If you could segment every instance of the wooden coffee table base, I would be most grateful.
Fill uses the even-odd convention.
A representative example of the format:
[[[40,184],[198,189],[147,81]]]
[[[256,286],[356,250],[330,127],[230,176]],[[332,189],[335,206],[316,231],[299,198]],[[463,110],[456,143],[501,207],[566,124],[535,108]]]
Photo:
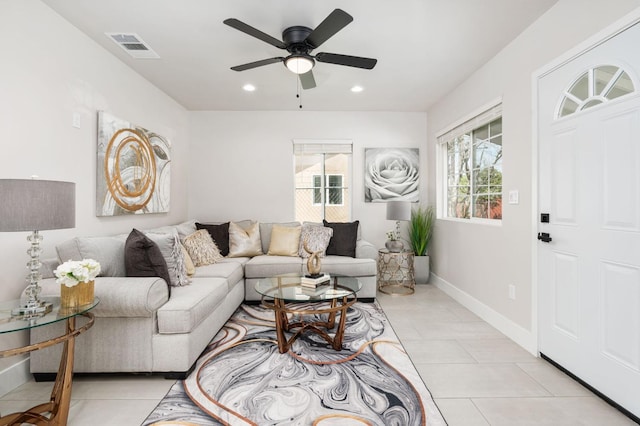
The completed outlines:
[[[295,309],[287,306],[285,301],[277,298],[273,300],[273,303],[265,302],[264,297],[262,302],[263,306],[274,310],[277,340],[280,353],[287,353],[295,340],[303,333],[308,331],[318,334],[330,344],[334,350],[341,351],[348,308],[356,302],[356,298],[354,294],[351,299],[345,297],[338,299],[332,299],[330,302],[318,303],[311,309]],[[308,322],[301,319],[305,315],[327,315],[327,321],[312,321]],[[336,317],[339,312],[340,316],[339,321],[333,339],[327,332],[336,326]],[[290,322],[288,314],[296,315],[300,318],[294,322]],[[294,333],[288,340],[284,332],[295,330]]]

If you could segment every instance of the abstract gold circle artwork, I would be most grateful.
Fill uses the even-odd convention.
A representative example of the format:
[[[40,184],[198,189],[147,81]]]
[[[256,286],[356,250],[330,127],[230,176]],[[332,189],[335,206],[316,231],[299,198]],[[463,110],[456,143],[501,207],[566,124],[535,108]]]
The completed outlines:
[[[108,216],[130,214],[169,212],[170,188],[170,143],[166,138],[100,111],[99,115],[97,197],[97,216]]]

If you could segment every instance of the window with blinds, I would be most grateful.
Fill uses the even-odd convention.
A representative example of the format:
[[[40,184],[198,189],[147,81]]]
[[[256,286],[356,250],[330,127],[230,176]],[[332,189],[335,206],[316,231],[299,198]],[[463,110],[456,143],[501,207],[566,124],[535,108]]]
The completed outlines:
[[[441,178],[442,186],[442,199],[447,204],[441,211],[444,217],[467,219],[472,218],[502,220],[502,107],[500,103],[443,133],[438,136],[439,154],[443,165]]]
[[[293,145],[294,160],[295,210],[295,219],[300,222],[307,221],[319,222],[325,219],[331,222],[340,222],[351,221],[351,197],[350,193],[352,145],[351,141],[338,140],[334,141],[322,141],[294,140]]]

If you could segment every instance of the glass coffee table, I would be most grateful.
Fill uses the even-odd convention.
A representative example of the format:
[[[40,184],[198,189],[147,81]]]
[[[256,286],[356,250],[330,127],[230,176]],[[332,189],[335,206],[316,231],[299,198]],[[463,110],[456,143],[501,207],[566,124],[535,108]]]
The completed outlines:
[[[99,303],[97,296],[91,304],[72,308],[60,307],[60,297],[43,297],[40,299],[52,303],[52,310],[44,315],[40,316],[14,316],[11,312],[15,307],[20,305],[20,300],[0,302],[0,335],[7,333],[30,329],[35,327],[44,326],[61,321],[66,321],[66,333],[49,340],[13,349],[0,350],[0,358],[23,354],[55,345],[60,343],[64,343],[61,361],[49,402],[38,405],[23,412],[10,414],[0,418],[0,426],[28,423],[42,425],[66,425],[69,411],[72,384],[75,338],[93,326],[95,318],[89,311]],[[82,316],[88,318],[88,322],[80,327],[76,327],[76,316]]]
[[[305,332],[312,332],[318,334],[331,345],[334,350],[341,351],[348,308],[356,302],[357,298],[356,293],[362,288],[362,284],[357,278],[337,275],[331,275],[329,285],[315,290],[304,288],[301,284],[301,276],[296,274],[287,274],[259,280],[255,286],[255,290],[262,295],[262,306],[274,310],[277,340],[280,353],[287,353],[296,339]],[[336,328],[334,337],[330,336],[328,332]],[[292,336],[287,339],[285,332],[293,332]],[[326,320],[318,320],[318,315],[326,316]],[[336,327],[336,317],[339,312],[340,318]],[[305,316],[316,318],[309,320],[305,320]]]

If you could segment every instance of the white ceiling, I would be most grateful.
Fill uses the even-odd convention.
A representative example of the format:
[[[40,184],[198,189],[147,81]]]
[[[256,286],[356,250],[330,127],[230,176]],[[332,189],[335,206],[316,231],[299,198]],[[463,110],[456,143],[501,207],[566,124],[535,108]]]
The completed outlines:
[[[223,24],[225,18],[236,18],[278,39],[283,29],[296,24],[314,28],[335,8],[341,8],[355,18],[352,22],[312,53],[327,52],[375,58],[379,61],[372,71],[318,62],[313,70],[317,87],[302,92],[303,110],[344,110],[423,111],[465,79],[504,47],[558,0],[337,0],[331,1],[283,0],[42,0],[49,6],[106,49],[189,110],[297,110],[297,77],[279,63],[241,72],[229,70],[233,66],[282,55],[283,51]],[[108,32],[136,33],[160,55],[160,59],[133,59],[106,36]],[[251,93],[241,90],[246,82],[255,85],[257,90]],[[354,85],[361,85],[365,91],[354,95],[349,89]]]

